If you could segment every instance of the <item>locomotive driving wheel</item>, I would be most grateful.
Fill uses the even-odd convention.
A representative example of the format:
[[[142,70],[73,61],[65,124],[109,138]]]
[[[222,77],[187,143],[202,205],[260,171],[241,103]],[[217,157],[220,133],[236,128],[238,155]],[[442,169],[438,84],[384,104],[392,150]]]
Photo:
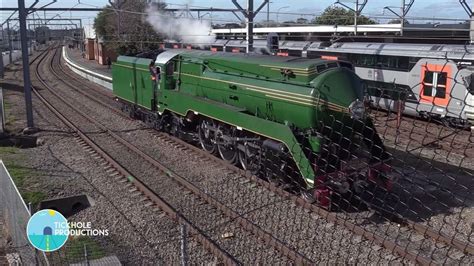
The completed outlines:
[[[218,151],[221,158],[226,161],[230,163],[235,165],[238,161],[238,153],[236,144],[234,140],[235,136],[235,130],[231,127],[227,126],[223,124],[219,124],[215,133],[216,137],[216,142]]]
[[[239,150],[238,155],[240,164],[243,169],[248,171],[255,175],[259,172],[261,165],[260,158],[257,152],[250,148],[247,144],[243,145],[243,150]]]
[[[215,142],[215,129],[216,127],[214,121],[206,119],[203,119],[200,124],[198,130],[199,141],[202,148],[206,151],[212,154],[215,153],[217,148]]]

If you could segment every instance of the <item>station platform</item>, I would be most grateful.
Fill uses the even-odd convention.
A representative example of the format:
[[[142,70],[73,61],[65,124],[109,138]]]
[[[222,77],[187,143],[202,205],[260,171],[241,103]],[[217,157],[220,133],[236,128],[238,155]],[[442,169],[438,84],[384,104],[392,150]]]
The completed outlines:
[[[82,67],[92,71],[93,72],[104,75],[110,77],[112,76],[112,70],[107,68],[109,67],[107,66],[102,65],[98,64],[95,60],[89,60],[85,58],[82,57],[82,52],[78,49],[73,49],[65,48],[68,58],[78,65]]]
[[[82,57],[81,51],[76,49],[70,49],[66,47],[62,47],[62,56],[65,63],[72,71],[86,79],[90,81],[106,88],[113,91],[112,76],[112,70],[105,66],[99,64],[94,60],[88,60]]]

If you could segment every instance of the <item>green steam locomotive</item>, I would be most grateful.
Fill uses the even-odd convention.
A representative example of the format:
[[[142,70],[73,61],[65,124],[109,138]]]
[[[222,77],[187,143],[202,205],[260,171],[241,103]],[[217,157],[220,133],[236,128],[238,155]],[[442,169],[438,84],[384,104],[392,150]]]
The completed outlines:
[[[271,57],[262,55],[230,54],[184,50],[169,50],[161,53],[154,59],[121,56],[113,66],[113,90],[124,111],[156,128],[184,138],[195,140],[203,149],[270,181],[294,190],[298,189],[309,199],[317,199],[321,205],[328,206],[331,193],[359,193],[373,184],[390,190],[390,180],[384,175],[389,168],[387,163],[390,158],[370,119],[365,114],[364,88],[360,78],[353,71],[351,65],[345,62],[314,59]]]

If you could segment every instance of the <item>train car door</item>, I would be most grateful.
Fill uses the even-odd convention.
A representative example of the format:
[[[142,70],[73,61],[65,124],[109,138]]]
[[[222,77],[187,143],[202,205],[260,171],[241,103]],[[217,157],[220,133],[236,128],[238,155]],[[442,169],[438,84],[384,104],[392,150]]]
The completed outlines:
[[[427,64],[422,65],[421,76],[421,81],[420,100],[422,103],[433,104],[437,106],[447,107],[450,99],[452,76],[451,66],[445,65],[431,64],[427,63]]]

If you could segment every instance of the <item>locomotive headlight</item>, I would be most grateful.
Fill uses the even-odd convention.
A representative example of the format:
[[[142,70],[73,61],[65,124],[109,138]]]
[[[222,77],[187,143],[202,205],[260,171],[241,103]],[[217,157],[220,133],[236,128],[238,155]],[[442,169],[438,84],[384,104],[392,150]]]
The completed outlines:
[[[361,119],[364,117],[365,113],[365,106],[364,102],[357,99],[357,100],[351,103],[349,107],[349,111],[352,119]]]

